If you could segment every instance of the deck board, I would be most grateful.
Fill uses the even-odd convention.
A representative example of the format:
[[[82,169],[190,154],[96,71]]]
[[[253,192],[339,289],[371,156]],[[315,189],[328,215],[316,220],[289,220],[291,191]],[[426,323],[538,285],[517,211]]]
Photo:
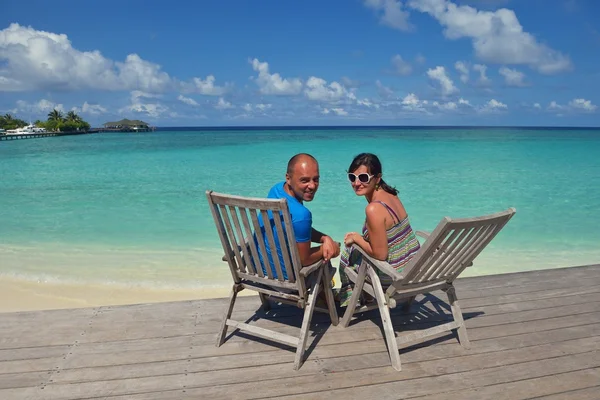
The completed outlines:
[[[299,371],[293,371],[294,352],[291,348],[239,333],[231,334],[222,347],[214,347],[214,341],[226,299],[221,299],[0,314],[0,399],[152,399],[221,398],[250,399],[261,398],[318,399],[333,395],[347,398],[414,399],[592,399],[600,390],[600,266],[594,265],[459,279],[456,283],[458,297],[465,316],[472,348],[468,350],[462,348],[453,334],[443,334],[428,343],[400,349],[404,369],[400,373],[391,368],[377,313],[373,311],[358,318],[346,329],[330,326],[327,315],[316,314],[312,325],[307,359]],[[257,311],[261,303],[256,296],[238,298],[232,317],[286,333],[296,334],[301,322],[301,312],[294,307],[276,306],[268,313]],[[435,292],[425,297],[421,296],[408,314],[393,309],[394,328],[398,334],[434,325],[449,318],[449,311],[443,295]]]

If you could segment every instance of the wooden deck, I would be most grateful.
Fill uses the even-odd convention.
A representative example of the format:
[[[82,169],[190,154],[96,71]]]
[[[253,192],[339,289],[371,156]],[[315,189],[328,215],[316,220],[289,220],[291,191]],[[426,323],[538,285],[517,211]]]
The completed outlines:
[[[600,399],[600,265],[589,266],[461,279],[456,282],[457,292],[466,320],[472,348],[464,351],[454,335],[445,335],[427,344],[401,349],[402,372],[392,369],[377,319],[360,318],[346,329],[329,326],[327,315],[318,313],[314,316],[307,359],[299,371],[293,371],[294,350],[240,334],[232,334],[221,348],[214,346],[225,299],[216,299],[143,305],[0,314],[0,399],[215,399],[224,398],[247,399],[269,398],[302,399],[341,398],[376,399]],[[414,304],[410,314],[394,311],[397,334],[446,319],[449,312],[441,294],[436,293]],[[282,306],[265,313],[259,310],[256,323],[261,326],[279,327],[284,333],[299,329],[301,312],[293,307]],[[239,298],[234,311],[234,317],[252,319],[260,304],[257,296]]]

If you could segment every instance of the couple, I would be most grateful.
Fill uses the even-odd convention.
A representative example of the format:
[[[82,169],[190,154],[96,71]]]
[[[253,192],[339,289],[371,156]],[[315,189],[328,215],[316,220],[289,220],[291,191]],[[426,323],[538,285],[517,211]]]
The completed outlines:
[[[360,253],[351,251],[352,244],[357,245],[374,258],[386,261],[400,271],[416,253],[419,249],[419,243],[410,225],[408,216],[395,188],[388,185],[382,178],[382,166],[377,156],[370,153],[362,153],[355,157],[348,170],[348,177],[351,187],[357,195],[365,197],[368,203],[365,210],[366,218],[361,234],[354,232],[347,233],[344,238],[345,247],[341,254],[339,270],[342,285],[339,294],[340,306],[346,306],[352,294],[352,288],[345,272],[346,268],[357,269],[361,262]],[[340,254],[340,245],[330,237],[312,228],[312,214],[303,204],[313,200],[319,186],[319,169],[317,160],[309,154],[301,153],[292,157],[288,163],[285,181],[277,184],[269,191],[268,198],[286,199],[289,207],[301,262],[304,267],[322,259],[329,261]],[[312,247],[310,243],[321,243],[320,247]],[[383,275],[382,283],[387,283]]]

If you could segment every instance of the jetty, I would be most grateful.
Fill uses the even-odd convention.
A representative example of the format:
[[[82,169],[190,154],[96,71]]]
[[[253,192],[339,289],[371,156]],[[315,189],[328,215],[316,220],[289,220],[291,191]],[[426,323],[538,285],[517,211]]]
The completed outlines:
[[[97,133],[99,130],[90,130],[86,131],[61,132],[54,132],[32,133],[10,134],[0,135],[0,141],[11,140],[16,140],[27,139],[48,137],[61,136],[67,136],[88,134]]]
[[[327,314],[315,313],[306,360],[298,371],[293,371],[294,349],[237,332],[230,332],[222,347],[215,347],[215,340],[227,300],[220,299],[0,314],[0,399],[112,399],[116,400],[165,399],[356,399],[562,399],[599,399],[600,389],[600,265],[585,266],[457,279],[455,283],[471,341],[471,349],[464,350],[453,333],[444,334],[428,342],[401,348],[402,372],[391,367],[379,319],[371,314],[362,315],[346,329],[331,326]],[[260,311],[261,302],[256,295],[238,298],[233,314],[235,319],[286,332],[299,330],[302,318],[301,310],[290,306],[275,306],[269,311]],[[440,292],[417,298],[408,314],[394,308],[395,331],[401,333],[449,319],[449,308]]]

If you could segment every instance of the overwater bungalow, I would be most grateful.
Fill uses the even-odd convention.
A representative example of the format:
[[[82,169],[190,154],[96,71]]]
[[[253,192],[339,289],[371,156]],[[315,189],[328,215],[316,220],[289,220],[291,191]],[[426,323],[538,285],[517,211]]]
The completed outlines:
[[[108,122],[103,124],[103,131],[124,132],[145,132],[152,131],[156,128],[148,126],[150,125],[146,122],[139,120],[135,120],[124,119],[114,122]]]

